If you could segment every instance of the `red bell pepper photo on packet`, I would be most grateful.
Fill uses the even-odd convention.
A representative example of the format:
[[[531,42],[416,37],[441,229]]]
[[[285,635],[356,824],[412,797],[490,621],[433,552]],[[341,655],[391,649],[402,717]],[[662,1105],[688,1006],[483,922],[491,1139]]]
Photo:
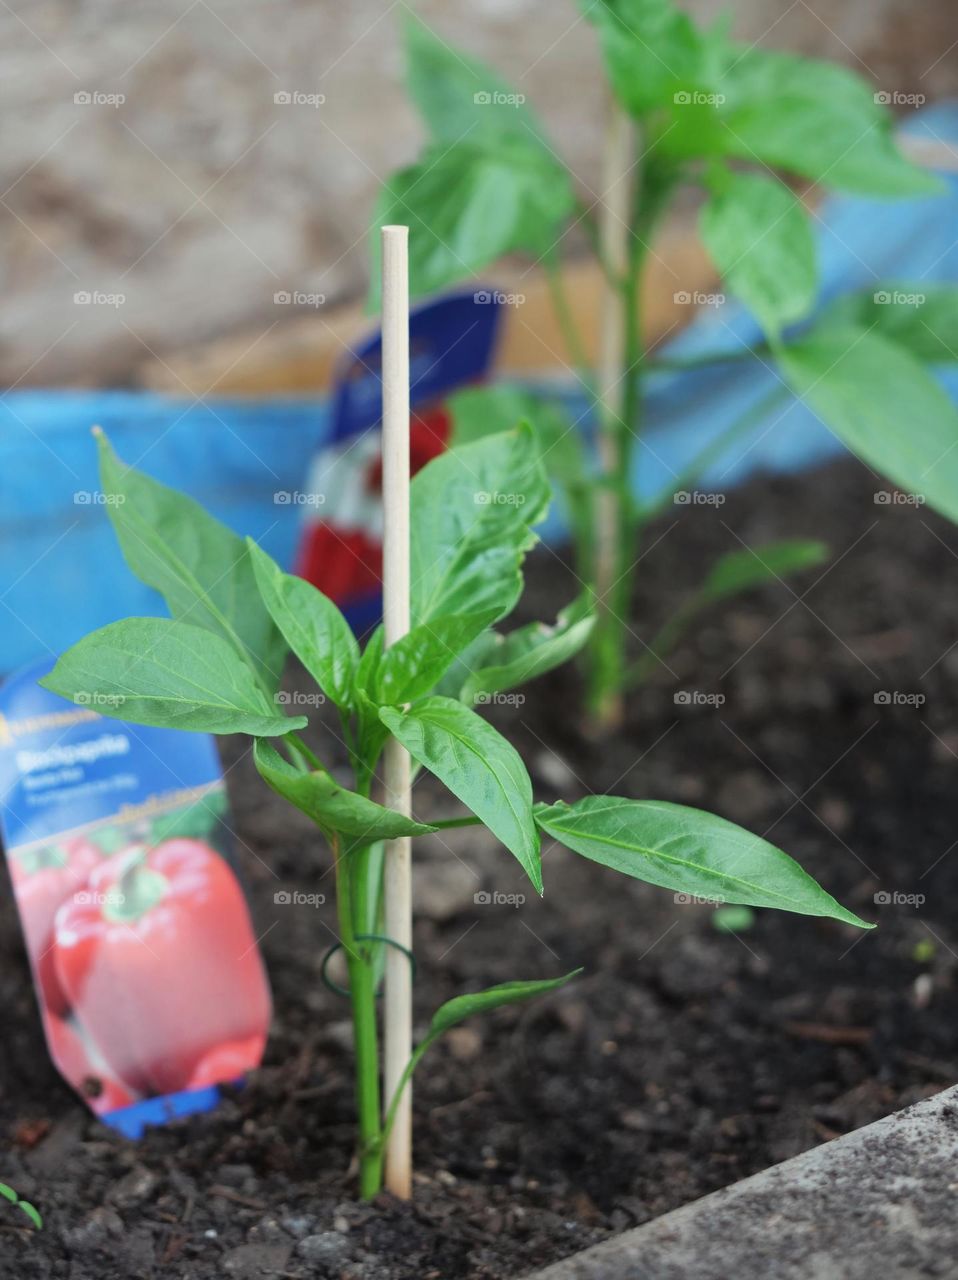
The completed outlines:
[[[73,707],[35,684],[53,663],[46,660],[10,678],[0,690],[0,828],[50,1054],[61,1074],[93,1111],[132,1137],[146,1124],[215,1105],[217,1084],[236,1081],[261,1062],[271,1017],[270,992],[243,891],[229,857],[226,796],[213,740],[206,735],[134,726],[99,716],[94,707]]]

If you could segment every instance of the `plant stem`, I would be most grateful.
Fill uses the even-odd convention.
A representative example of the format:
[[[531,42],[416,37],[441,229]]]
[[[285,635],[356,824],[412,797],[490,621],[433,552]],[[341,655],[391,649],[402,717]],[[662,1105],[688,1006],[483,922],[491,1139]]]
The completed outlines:
[[[340,836],[333,835],[332,844],[335,861],[337,908],[340,938],[346,956],[355,1040],[356,1086],[359,1138],[360,1194],[366,1200],[378,1194],[382,1184],[382,1139],[377,1022],[375,992],[375,972],[368,953],[356,943],[353,912],[365,910],[365,902],[353,902],[353,887],[348,854],[344,853]],[[357,876],[359,895],[369,890]]]
[[[567,349],[580,380],[585,383],[590,394],[595,394],[594,382],[579,331],[563,284],[560,265],[556,254],[550,253],[545,260],[546,274],[554,309]]]

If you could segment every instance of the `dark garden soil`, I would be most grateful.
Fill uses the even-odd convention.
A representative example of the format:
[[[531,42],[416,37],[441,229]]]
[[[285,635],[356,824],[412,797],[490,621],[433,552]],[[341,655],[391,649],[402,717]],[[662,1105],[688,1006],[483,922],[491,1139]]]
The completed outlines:
[[[590,743],[577,728],[575,676],[557,673],[529,687],[525,704],[491,708],[525,748],[540,797],[575,798],[587,789],[709,806],[784,846],[848,906],[881,926],[868,935],[835,923],[765,912],[741,935],[719,932],[709,905],[686,904],[554,848],[545,854],[546,898],[535,901],[511,857],[473,828],[418,844],[417,1007],[421,1020],[450,995],[516,977],[545,977],[585,965],[583,978],[551,997],[462,1026],[428,1056],[416,1084],[416,1202],[355,1204],[349,1026],[345,1004],[321,985],[317,972],[334,924],[327,856],[307,826],[264,792],[238,742],[227,747],[236,831],[275,992],[276,1018],[264,1068],[217,1111],[125,1143],[88,1116],[48,1065],[8,893],[0,917],[0,989],[4,1014],[0,1091],[0,1174],[47,1215],[42,1234],[19,1229],[11,1210],[0,1224],[0,1276],[125,1280],[141,1277],[327,1277],[333,1280],[502,1280],[569,1253],[920,1099],[958,1080],[958,833],[955,820],[958,731],[958,532],[925,510],[873,500],[887,486],[850,461],[795,479],[759,479],[720,506],[674,507],[648,538],[634,629],[645,638],[718,553],[787,536],[822,536],[833,548],[832,564],[788,586],[776,583],[716,609],[632,704],[625,729]],[[531,559],[525,613],[549,617],[574,592],[570,574],[549,550]],[[324,907],[274,905],[281,889],[331,895]],[[417,802],[421,816],[455,812],[427,780]]]

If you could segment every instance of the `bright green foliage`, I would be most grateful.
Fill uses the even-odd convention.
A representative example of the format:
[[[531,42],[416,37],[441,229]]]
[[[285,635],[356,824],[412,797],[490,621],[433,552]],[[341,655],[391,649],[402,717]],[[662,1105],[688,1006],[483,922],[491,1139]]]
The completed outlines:
[[[821,564],[828,558],[828,548],[824,543],[812,540],[783,541],[756,549],[748,548],[728,553],[716,562],[702,586],[702,596],[709,601],[715,601]]]
[[[380,709],[380,719],[416,760],[437,776],[490,830],[517,857],[539,894],[543,891],[538,833],[533,816],[532,786],[525,766],[515,748],[495,729],[461,702],[436,696],[421,703],[403,714],[388,706]]]
[[[215,733],[246,733],[262,736],[284,734],[307,724],[305,717],[286,718],[257,683],[255,668],[245,663],[225,640],[188,623],[156,618],[132,618],[110,624],[88,635],[67,651],[41,683],[46,688],[105,715],[149,725]]]
[[[638,316],[644,266],[655,229],[683,184],[702,188],[701,235],[727,293],[741,301],[761,324],[767,343],[755,353],[820,414],[827,425],[868,463],[948,511],[953,469],[935,459],[953,457],[956,412],[909,358],[932,364],[958,359],[958,314],[953,290],[930,288],[921,306],[885,306],[860,295],[832,304],[812,334],[795,335],[812,314],[819,294],[819,276],[810,214],[789,183],[805,182],[882,198],[935,196],[943,185],[897,150],[891,116],[864,77],[842,66],[737,42],[725,21],[703,28],[672,0],[577,0],[595,33],[608,80],[620,109],[635,119],[635,155],[628,176],[629,253],[625,268],[614,269],[596,245],[605,276],[625,299],[624,316]],[[555,288],[557,315],[573,362],[583,366],[585,346],[556,268],[557,248],[571,230],[598,238],[593,190],[575,199],[574,184],[525,99],[495,71],[414,20],[406,25],[407,81],[430,136],[420,160],[387,180],[374,219],[409,223],[413,292],[422,294],[470,278],[507,254],[522,252],[546,267]],[[630,667],[625,619],[640,558],[637,547],[651,510],[633,503],[645,365],[639,320],[624,320],[622,372],[610,404],[594,414],[604,447],[591,454],[566,416],[540,398],[513,387],[470,388],[453,398],[454,447],[467,446],[524,421],[529,423],[575,545],[577,575],[594,593],[599,613],[587,648],[588,699],[598,719],[613,719],[619,693],[651,672],[664,647],[710,596],[700,589]],[[871,379],[868,347],[856,353],[849,344],[873,328],[872,340],[894,344],[882,378]],[[589,370],[577,368],[585,387],[595,390]],[[454,664],[443,692],[464,674]],[[913,436],[900,423],[921,417]],[[938,483],[924,481],[929,466],[938,472]],[[894,380],[899,390],[886,398],[885,387]]]
[[[824,309],[815,326],[816,337],[835,330],[871,331],[895,343],[924,363],[935,365],[958,363],[958,286],[920,282],[885,282],[874,288],[837,298]]]
[[[720,172],[711,195],[701,211],[701,234],[711,256],[731,291],[737,295],[760,320],[767,332],[778,334],[782,328],[806,315],[813,306],[817,290],[817,272],[814,240],[807,216],[798,200],[784,184],[762,174]]]
[[[673,803],[592,795],[571,806],[563,803],[536,807],[536,821],[545,832],[580,855],[625,874],[689,897],[699,897],[717,902],[776,908],[807,915],[826,916],[863,928],[872,927],[841,906],[806,874],[793,859],[766,841],[713,814]]]
[[[120,461],[103,432],[98,432],[101,485],[106,507],[130,570],[143,582],[161,592],[172,616],[203,628],[228,641],[242,658],[251,659],[261,683],[270,693],[277,687],[287,649],[258,596],[248,551],[242,539],[212,517],[193,500]]]
[[[958,410],[939,384],[908,349],[875,332],[850,329],[831,329],[790,344],[780,354],[781,365],[790,385],[852,451],[902,489],[922,495],[928,504],[953,520],[958,519]]]
[[[529,774],[515,747],[473,708],[569,659],[585,645],[594,623],[588,592],[560,615],[555,625],[527,624],[502,634],[492,628],[514,607],[522,588],[522,561],[549,500],[538,437],[529,426],[476,439],[427,464],[412,485],[413,631],[387,650],[379,626],[361,649],[336,607],[315,588],[282,572],[256,544],[233,543],[247,567],[229,613],[239,620],[260,609],[337,709],[354,783],[344,786],[299,735],[307,718],[283,714],[290,700],[267,691],[255,653],[214,628],[174,619],[127,619],[92,633],[63,655],[44,685],[80,703],[133,722],[252,736],[255,766],[268,786],[312,820],[331,846],[335,865],[339,934],[347,964],[355,1030],[361,1191],[371,1197],[380,1188],[382,1153],[400,1092],[381,1105],[375,997],[383,966],[384,841],[436,832],[441,826],[483,824],[516,858],[539,893],[543,890],[540,829],[587,858],[668,888],[824,916],[865,927],[777,849],[723,820],[675,805],[601,797],[566,805],[536,806]],[[432,824],[415,821],[371,798],[381,751],[391,734],[467,808],[466,816]],[[161,531],[150,531],[151,566],[177,562],[175,549],[204,541],[216,558],[229,537],[210,517],[166,490],[156,515]],[[407,1079],[434,1040],[468,1015],[552,991],[576,975],[505,985],[451,1000],[438,1011],[406,1067]],[[761,573],[747,562],[717,565],[710,589],[716,596],[817,558],[818,543],[765,549]],[[130,489],[150,493],[148,479],[123,467],[104,442],[101,462],[110,475],[119,468]],[[198,559],[190,571],[196,583],[210,579],[209,566]],[[213,618],[209,602],[199,590],[197,613]],[[180,517],[172,532],[165,513],[175,509]]]
[[[20,1209],[36,1229],[42,1229],[43,1225],[42,1217],[34,1206],[29,1202],[22,1200],[14,1189],[7,1184],[0,1182],[0,1196]]]

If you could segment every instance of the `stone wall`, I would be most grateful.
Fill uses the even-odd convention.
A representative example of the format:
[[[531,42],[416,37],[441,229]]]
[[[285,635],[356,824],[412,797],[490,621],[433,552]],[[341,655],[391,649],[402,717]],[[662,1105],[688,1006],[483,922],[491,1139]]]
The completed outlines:
[[[368,0],[12,0],[0,7],[0,131],[0,267],[0,381],[26,383],[123,381],[150,352],[161,356],[249,326],[281,324],[289,312],[274,305],[274,292],[294,289],[338,300],[360,292],[365,276],[364,233],[379,180],[392,166],[415,155],[422,134],[403,96],[397,34],[405,3]],[[596,182],[600,82],[592,35],[571,0],[423,0],[418,11],[434,29],[496,64],[535,104],[569,163],[586,184]],[[838,58],[873,76],[876,87],[940,97],[956,89],[953,0],[922,0],[920,23],[909,0],[737,0],[734,29],[742,37]],[[274,94],[324,95],[322,106],[274,103]],[[702,0],[695,10],[712,17],[721,6]]]

